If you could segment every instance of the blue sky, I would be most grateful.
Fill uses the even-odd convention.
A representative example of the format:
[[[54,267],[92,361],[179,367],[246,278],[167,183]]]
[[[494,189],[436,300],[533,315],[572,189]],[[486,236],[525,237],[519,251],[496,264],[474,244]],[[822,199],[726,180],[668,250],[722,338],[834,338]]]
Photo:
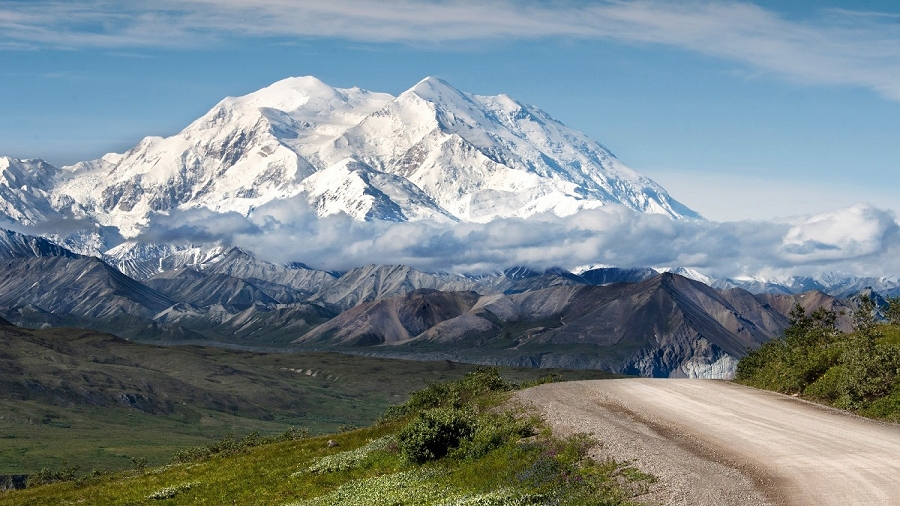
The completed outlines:
[[[354,86],[398,94],[429,74],[440,77],[462,90],[480,94],[504,93],[542,108],[557,119],[596,138],[631,167],[657,180],[677,199],[715,221],[756,220],[826,211],[864,201],[900,213],[900,48],[900,4],[893,2],[790,1],[746,2],[434,1],[333,0],[326,3],[282,0],[205,0],[140,2],[0,0],[0,155],[41,157],[59,166],[130,148],[144,135],[173,135],[225,96],[245,94],[288,76],[313,75],[336,87]]]

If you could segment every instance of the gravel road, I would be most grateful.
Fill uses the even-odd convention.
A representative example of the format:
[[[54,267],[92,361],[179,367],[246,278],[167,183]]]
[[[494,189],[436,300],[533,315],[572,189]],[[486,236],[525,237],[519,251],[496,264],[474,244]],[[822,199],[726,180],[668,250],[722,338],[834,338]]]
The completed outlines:
[[[636,498],[644,503],[675,506],[776,505],[900,505],[900,425],[876,422],[779,394],[752,389],[719,380],[623,379],[558,383],[539,386],[518,393],[519,400],[534,405],[558,434],[591,433],[601,442],[594,457],[629,461],[636,467],[657,477],[658,481],[646,495]]]

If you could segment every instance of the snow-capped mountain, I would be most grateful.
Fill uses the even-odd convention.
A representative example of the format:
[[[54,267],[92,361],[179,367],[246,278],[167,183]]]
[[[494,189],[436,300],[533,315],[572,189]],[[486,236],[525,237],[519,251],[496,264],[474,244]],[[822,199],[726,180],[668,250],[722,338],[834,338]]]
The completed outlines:
[[[895,277],[863,277],[826,272],[815,276],[793,276],[769,279],[763,278],[710,279],[709,285],[719,289],[740,288],[755,293],[794,294],[815,290],[820,291],[839,298],[848,298],[858,293],[868,290],[873,290],[885,296],[900,296],[900,281]]]
[[[683,277],[697,281],[706,285],[710,286],[714,283],[714,279],[694,269],[683,267],[676,267],[674,268],[657,268],[657,272],[668,272],[679,275]]]
[[[618,203],[636,211],[699,219],[699,215],[671,198],[662,187],[625,166],[600,144],[561,124],[542,111],[504,96],[481,96],[460,92],[442,80],[428,77],[397,97],[354,88],[335,89],[312,77],[289,78],[245,96],[226,98],[175,136],[146,138],[129,151],[57,169],[41,161],[0,158],[0,213],[19,223],[32,224],[58,219],[87,220],[94,235],[103,226],[131,239],[146,228],[152,216],[180,209],[204,208],[216,212],[236,212],[248,217],[266,203],[295,198],[305,199],[319,216],[343,212],[358,220],[487,222],[502,217],[527,217],[544,211],[564,215],[586,208]],[[102,249],[104,242],[95,239],[82,249]]]
[[[44,238],[26,235],[8,230],[0,229],[0,259],[56,256],[74,258],[79,257],[76,254]]]
[[[36,159],[20,160],[7,157],[0,157],[0,216],[12,221],[27,225],[33,225],[57,218],[59,214],[50,201],[50,191],[53,187],[53,180],[61,171],[44,161]]]

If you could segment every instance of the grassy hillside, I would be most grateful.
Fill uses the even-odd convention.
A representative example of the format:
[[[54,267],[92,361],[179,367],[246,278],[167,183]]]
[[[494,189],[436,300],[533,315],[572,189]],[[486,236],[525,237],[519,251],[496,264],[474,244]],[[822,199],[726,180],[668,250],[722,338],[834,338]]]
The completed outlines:
[[[61,469],[64,460],[85,472],[95,469],[119,470],[134,466],[132,459],[147,459],[150,465],[166,463],[177,449],[217,440],[232,432],[240,437],[257,431],[264,435],[281,433],[290,427],[306,428],[313,433],[331,432],[346,426],[369,426],[390,405],[403,402],[410,392],[432,383],[461,377],[473,367],[447,362],[414,362],[317,353],[255,353],[196,347],[162,347],[126,341],[111,335],[76,329],[29,330],[0,326],[0,475],[33,473],[43,468]],[[548,370],[507,370],[503,373],[513,381],[520,382],[547,374]],[[604,377],[603,372],[563,372],[565,378],[580,379]]]
[[[168,504],[175,505],[366,505],[405,504],[440,505],[503,505],[556,504],[617,506],[631,504],[628,499],[644,491],[653,478],[616,462],[598,463],[587,457],[587,450],[594,442],[582,435],[563,440],[554,439],[539,421],[505,402],[510,385],[493,369],[479,369],[456,381],[433,385],[413,395],[406,403],[389,410],[379,423],[364,429],[310,439],[290,435],[271,442],[256,438],[221,442],[181,453],[174,463],[158,468],[136,469],[122,473],[85,475],[71,481],[72,476],[44,476],[69,480],[0,494],[0,505],[31,506],[53,504],[132,505]]]
[[[770,341],[741,360],[737,367],[736,381],[751,386],[797,395],[870,417],[900,422],[900,324],[896,322],[888,324],[875,323],[873,303],[864,297],[854,316],[856,330],[851,333],[840,333],[835,326],[836,313],[820,309],[807,316],[798,305],[791,314],[791,324],[782,338]],[[887,314],[897,316],[900,311],[900,301],[892,300]]]

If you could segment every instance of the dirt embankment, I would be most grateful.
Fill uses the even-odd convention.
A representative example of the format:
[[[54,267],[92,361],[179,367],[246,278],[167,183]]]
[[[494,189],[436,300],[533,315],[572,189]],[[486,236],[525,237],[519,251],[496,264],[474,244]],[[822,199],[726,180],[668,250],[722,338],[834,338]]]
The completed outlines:
[[[722,381],[626,379],[549,384],[522,391],[517,395],[524,402],[533,404],[559,434],[590,432],[601,442],[595,457],[626,460],[659,479],[648,494],[637,499],[649,504],[697,506],[752,505],[900,505],[900,426],[868,420],[778,394],[756,390]]]

